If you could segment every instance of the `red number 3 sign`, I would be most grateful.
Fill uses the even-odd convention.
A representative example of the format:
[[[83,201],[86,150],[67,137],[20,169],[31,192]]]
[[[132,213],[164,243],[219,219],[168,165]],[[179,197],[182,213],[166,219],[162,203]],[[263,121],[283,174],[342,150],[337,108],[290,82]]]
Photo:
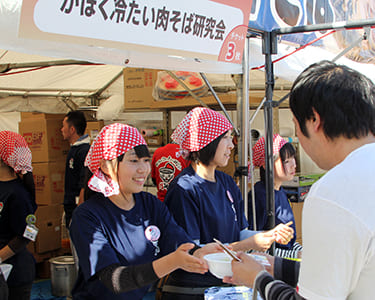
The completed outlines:
[[[225,56],[225,61],[231,61],[233,60],[235,56],[236,44],[234,42],[230,42],[228,43],[227,52]]]

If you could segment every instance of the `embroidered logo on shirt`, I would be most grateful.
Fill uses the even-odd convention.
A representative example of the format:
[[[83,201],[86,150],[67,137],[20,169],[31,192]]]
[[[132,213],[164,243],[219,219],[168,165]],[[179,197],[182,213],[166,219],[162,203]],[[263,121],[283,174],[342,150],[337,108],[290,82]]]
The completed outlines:
[[[69,167],[70,169],[74,169],[74,160],[72,157],[69,161]]]
[[[180,171],[182,170],[182,166],[180,162],[176,159],[175,159],[170,156],[166,157],[162,157],[155,163],[156,167],[160,167],[158,171],[159,171],[159,176],[161,180],[159,184],[159,190],[167,190],[171,181],[175,178],[176,170]]]

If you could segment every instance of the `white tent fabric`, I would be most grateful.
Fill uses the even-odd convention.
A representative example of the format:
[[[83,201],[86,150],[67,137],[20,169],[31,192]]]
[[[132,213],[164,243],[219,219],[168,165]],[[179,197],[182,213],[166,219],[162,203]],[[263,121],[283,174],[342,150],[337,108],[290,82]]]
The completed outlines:
[[[0,0],[0,28],[2,35],[0,42],[0,49],[0,71],[3,64],[13,63],[51,61],[68,58],[107,64],[91,66],[75,65],[51,67],[35,71],[11,75],[0,73],[0,112],[23,111],[39,111],[49,113],[63,113],[69,110],[69,101],[74,98],[73,106],[90,106],[89,96],[99,90],[114,78],[124,68],[124,58],[130,59],[129,67],[147,67],[160,69],[181,70],[209,73],[207,77],[213,86],[218,85],[235,86],[229,74],[242,72],[242,66],[217,62],[200,62],[179,57],[170,57],[139,52],[134,53],[123,50],[53,42],[22,39],[18,37],[18,27],[22,0]],[[292,82],[300,72],[310,64],[323,59],[331,59],[336,55],[318,47],[309,46],[274,64],[274,75],[280,78]],[[101,95],[105,99],[110,97],[108,101],[104,101],[98,110],[97,117],[105,119],[113,119],[123,109],[123,82],[120,78]],[[250,69],[264,64],[261,39],[251,39],[249,53]],[[375,65],[358,63],[345,58],[340,58],[337,62],[349,66],[362,72],[375,82]],[[296,49],[292,46],[280,43],[278,47],[278,54],[273,56],[274,60],[284,56]],[[254,77],[250,72],[250,86],[264,86],[264,76],[257,76],[254,83]],[[48,56],[38,56],[33,54],[44,55]]]

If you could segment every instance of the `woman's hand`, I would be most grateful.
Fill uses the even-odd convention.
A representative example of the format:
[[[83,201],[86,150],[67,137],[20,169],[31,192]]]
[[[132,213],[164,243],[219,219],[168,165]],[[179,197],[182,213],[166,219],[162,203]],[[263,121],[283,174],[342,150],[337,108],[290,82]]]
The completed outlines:
[[[250,237],[250,239],[253,238],[253,245],[252,249],[263,252],[267,251],[275,240],[276,240],[276,236],[274,232],[271,230],[269,231],[261,232],[254,235],[255,236]]]
[[[203,259],[204,256],[211,253],[223,252],[222,248],[216,243],[209,243],[204,246],[196,250],[193,254],[196,257]]]
[[[189,250],[194,248],[194,243],[184,243],[178,247],[175,251],[152,262],[153,267],[156,274],[159,278],[161,278],[170,273],[180,268],[186,271],[191,272],[203,274],[208,271],[208,266],[205,260],[194,256],[189,254]]]
[[[265,269],[264,268],[263,265],[258,262],[249,255],[242,252],[237,253],[237,255],[241,260],[240,262],[232,260],[232,267],[233,277],[224,277],[223,282],[236,285],[244,285],[249,287],[253,287],[254,280],[258,273]]]
[[[289,222],[285,224],[280,224],[275,227],[271,230],[268,232],[273,232],[276,238],[275,241],[280,244],[288,244],[293,237],[294,235],[294,231],[292,227],[289,226],[293,223],[291,222]]]
[[[190,243],[186,243],[181,245],[180,245],[177,250],[173,253],[175,256],[176,261],[179,267],[180,268],[186,271],[191,272],[203,274],[207,272],[208,270],[208,266],[205,260],[204,259],[199,257],[201,255],[205,255],[203,250],[201,253],[198,252],[197,255],[190,255],[188,251],[194,248],[194,244]],[[202,249],[198,249],[194,252],[196,252],[200,250]],[[209,253],[208,251],[206,254]]]

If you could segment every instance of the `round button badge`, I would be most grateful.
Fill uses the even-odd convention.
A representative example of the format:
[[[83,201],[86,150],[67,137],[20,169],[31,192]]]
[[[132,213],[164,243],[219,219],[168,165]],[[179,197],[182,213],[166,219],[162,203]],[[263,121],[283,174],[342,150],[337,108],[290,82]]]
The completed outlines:
[[[158,241],[158,240],[160,237],[160,230],[157,226],[153,225],[149,225],[145,230],[145,235],[148,240],[152,242]]]

